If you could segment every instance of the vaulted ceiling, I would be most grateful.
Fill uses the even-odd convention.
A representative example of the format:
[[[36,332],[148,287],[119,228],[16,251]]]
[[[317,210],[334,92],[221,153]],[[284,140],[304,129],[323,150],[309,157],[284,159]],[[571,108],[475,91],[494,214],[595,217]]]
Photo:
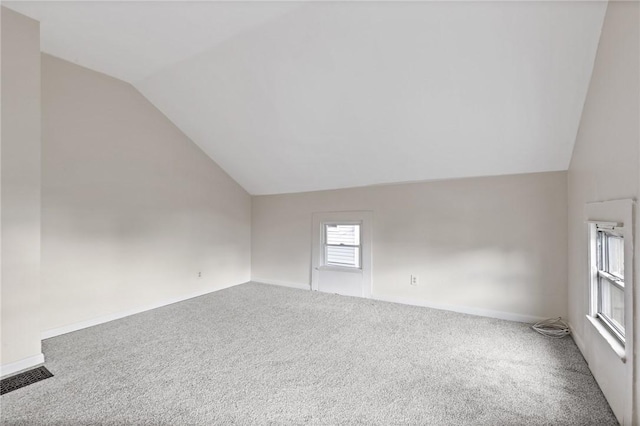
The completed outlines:
[[[386,183],[561,170],[568,168],[594,61],[607,2],[390,2],[52,2],[3,2],[11,8],[41,21],[42,51],[130,82],[251,194],[267,194],[338,188]]]

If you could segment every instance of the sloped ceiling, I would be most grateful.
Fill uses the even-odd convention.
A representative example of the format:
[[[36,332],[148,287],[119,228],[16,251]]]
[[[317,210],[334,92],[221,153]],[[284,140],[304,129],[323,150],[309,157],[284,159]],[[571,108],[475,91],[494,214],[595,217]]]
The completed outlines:
[[[607,3],[603,2],[247,2],[182,2],[24,2],[3,4],[41,21],[43,51],[129,81],[251,194],[271,194],[358,186],[386,183],[561,170],[568,168],[594,61]]]

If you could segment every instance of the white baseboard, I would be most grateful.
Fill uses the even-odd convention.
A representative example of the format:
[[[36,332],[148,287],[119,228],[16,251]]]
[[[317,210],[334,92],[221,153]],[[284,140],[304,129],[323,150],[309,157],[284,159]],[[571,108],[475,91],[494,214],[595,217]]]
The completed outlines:
[[[377,300],[408,305],[432,308],[486,317],[526,323],[533,323],[545,319],[542,317],[483,309],[463,306],[449,305],[433,303],[424,300],[401,297],[381,295],[372,295],[372,299]],[[252,282],[274,285],[306,290],[311,290],[310,284],[304,283],[297,283],[275,280],[256,278],[252,278]]]
[[[11,363],[0,366],[0,377],[4,377],[18,373],[22,371],[30,369],[44,364],[44,356],[41,352],[40,354],[36,355]]]
[[[499,319],[527,323],[534,323],[543,319],[542,317],[499,311],[490,310],[479,308],[433,303],[422,300],[395,296],[377,295],[373,294],[372,299],[377,300],[408,305],[417,306],[456,312],[473,315]]]
[[[586,361],[587,358],[586,353],[586,347],[583,339],[580,335],[576,333],[574,328],[571,323],[569,323],[569,327],[571,331],[571,335],[578,348],[582,354]]]
[[[174,298],[124,311],[122,311],[75,323],[47,330],[41,333],[41,339],[43,340],[82,329],[119,319],[147,311],[201,296],[238,285],[243,283],[237,283],[213,289],[209,289]]]
[[[311,290],[311,285],[306,283],[295,283],[283,281],[256,278],[252,278],[252,282],[280,286],[298,289],[307,290]]]

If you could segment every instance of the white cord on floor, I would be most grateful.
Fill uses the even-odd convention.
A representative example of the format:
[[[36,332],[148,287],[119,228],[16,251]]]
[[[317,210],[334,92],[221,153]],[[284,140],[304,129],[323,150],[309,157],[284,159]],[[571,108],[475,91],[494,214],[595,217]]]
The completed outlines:
[[[541,334],[548,337],[555,338],[562,338],[570,334],[570,329],[568,324],[560,317],[556,318],[548,319],[540,321],[532,325],[532,329]]]

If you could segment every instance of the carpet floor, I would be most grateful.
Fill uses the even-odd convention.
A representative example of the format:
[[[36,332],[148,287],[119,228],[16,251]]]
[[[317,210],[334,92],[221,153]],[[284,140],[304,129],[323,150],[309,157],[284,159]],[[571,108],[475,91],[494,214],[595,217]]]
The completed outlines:
[[[111,425],[232,425],[267,424],[298,425],[613,425],[618,424],[574,342],[569,338],[554,341],[537,334],[525,324],[397,304],[250,283],[43,341],[46,367],[56,376],[6,394],[0,398],[2,424]]]

